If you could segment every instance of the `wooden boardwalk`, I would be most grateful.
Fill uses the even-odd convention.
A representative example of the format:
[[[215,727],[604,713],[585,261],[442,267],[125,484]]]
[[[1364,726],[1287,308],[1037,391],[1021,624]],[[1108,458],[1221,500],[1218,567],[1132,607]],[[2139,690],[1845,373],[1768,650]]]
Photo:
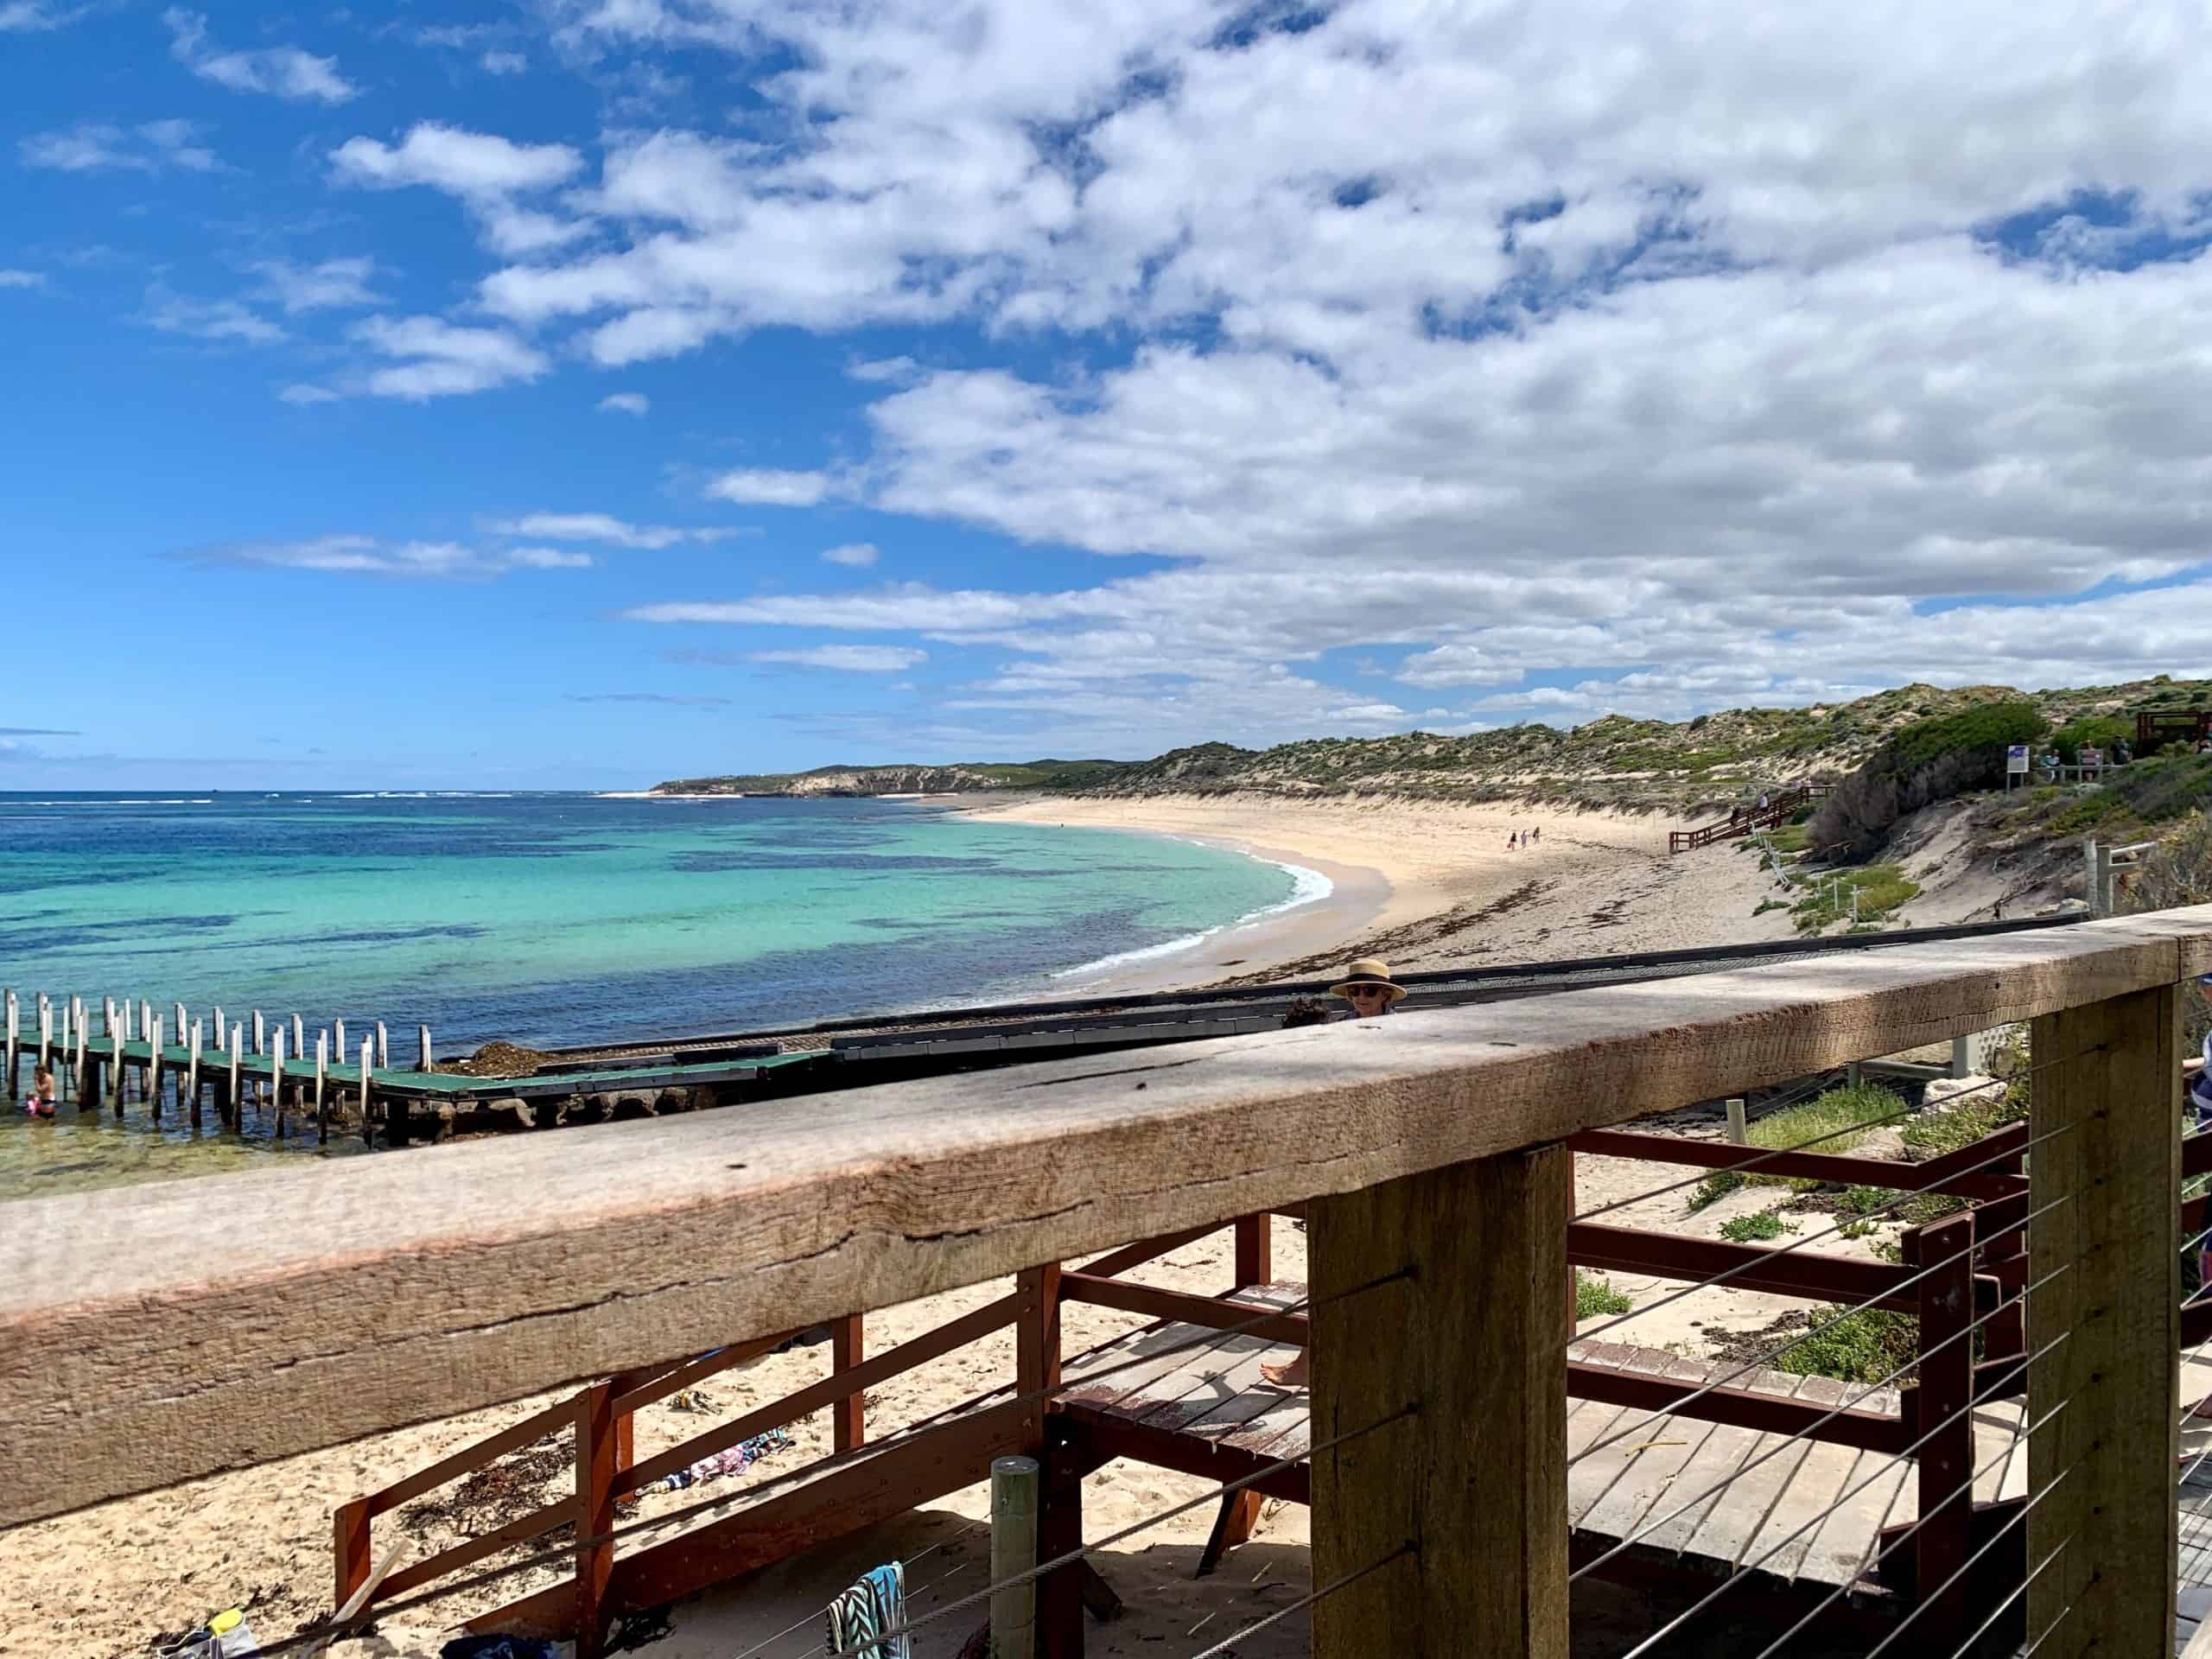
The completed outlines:
[[[1650,1528],[1623,1556],[1631,1560],[1720,1579],[1743,1570],[1771,1585],[1867,1594],[1883,1535],[1917,1519],[1915,1459],[1573,1398],[1568,1400],[1569,1507],[1576,1553],[1586,1559]],[[1066,1360],[1062,1404],[1108,1447],[1202,1476],[1230,1479],[1282,1461],[1298,1465],[1260,1482],[1258,1490],[1303,1501],[1312,1428],[1307,1395],[1266,1383],[1259,1367],[1293,1351],[1257,1336],[1211,1333],[1192,1324],[1158,1322]],[[2203,1623],[2205,1637],[2188,1659],[2212,1659],[2212,1457],[2207,1457],[2180,1490],[2183,1547],[2176,1652],[2184,1652]],[[1975,1410],[1975,1503],[1985,1504],[2025,1497],[2028,1460],[2018,1401],[1992,1402]],[[1730,1385],[1818,1405],[1896,1414],[1898,1392],[1760,1370]],[[1575,1342],[1571,1358],[1668,1376],[1688,1392],[1735,1369],[1620,1344]],[[1255,1307],[1291,1307],[1305,1293],[1302,1285],[1276,1284],[1237,1294]],[[2183,1366],[2183,1398],[2212,1392],[2212,1361],[2192,1356]],[[2190,1459],[2212,1448],[2212,1421],[2183,1437]]]

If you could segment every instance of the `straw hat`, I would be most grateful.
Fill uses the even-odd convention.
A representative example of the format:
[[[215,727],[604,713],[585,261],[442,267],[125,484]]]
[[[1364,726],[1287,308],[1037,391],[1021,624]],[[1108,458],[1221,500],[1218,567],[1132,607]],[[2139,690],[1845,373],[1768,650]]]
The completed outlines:
[[[1330,988],[1332,994],[1347,999],[1354,987],[1380,985],[1387,989],[1387,1001],[1394,1004],[1406,994],[1405,988],[1391,980],[1389,966],[1381,959],[1362,958],[1350,963],[1344,981]]]

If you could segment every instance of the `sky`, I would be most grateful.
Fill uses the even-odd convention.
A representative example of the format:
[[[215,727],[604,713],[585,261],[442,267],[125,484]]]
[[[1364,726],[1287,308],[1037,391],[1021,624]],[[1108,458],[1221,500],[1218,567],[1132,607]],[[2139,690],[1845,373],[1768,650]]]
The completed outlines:
[[[1435,731],[1834,701],[1909,681],[2040,686],[2205,672],[2212,651],[2212,16],[2202,3],[1710,0],[1210,4],[1202,0],[554,0],[295,10],[104,0],[0,0],[0,574],[17,598],[0,714],[0,788],[639,787],[668,776],[877,761],[1149,754],[1181,743]]]

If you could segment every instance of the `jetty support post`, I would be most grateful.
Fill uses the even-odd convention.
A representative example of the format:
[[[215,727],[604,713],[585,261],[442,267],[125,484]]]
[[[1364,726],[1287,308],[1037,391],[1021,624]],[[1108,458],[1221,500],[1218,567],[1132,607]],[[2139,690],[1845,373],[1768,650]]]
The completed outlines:
[[[333,1064],[341,1067],[346,1064],[347,1051],[345,1021],[341,1019],[334,1019],[332,1028],[332,1053],[331,1058]]]
[[[146,1026],[149,1055],[146,1069],[144,1094],[155,1122],[160,1121],[162,1103],[162,1071],[164,1038],[163,1016],[151,1013],[149,1006]]]
[[[279,1141],[283,1137],[285,1123],[285,1108],[283,1096],[283,1071],[286,1035],[284,1029],[280,1023],[271,1034],[270,1065],[269,1084],[269,1098],[272,1103],[275,1115],[275,1133]]]
[[[389,1037],[385,1022],[378,1020],[375,1026],[376,1048],[375,1064],[378,1069],[390,1069],[391,1062]]]
[[[236,1021],[230,1027],[228,1062],[227,1107],[231,1125],[234,1130],[242,1128],[243,1093],[242,1065],[243,1052],[243,1024]]]
[[[20,1056],[20,1007],[16,994],[10,987],[4,993],[4,1017],[5,1027],[4,1046],[5,1082],[6,1092],[12,1096],[19,1092],[17,1086]]]
[[[364,1146],[372,1144],[372,1111],[373,1056],[365,1036],[362,1045],[359,1065],[359,1095],[361,1136]]]
[[[253,1052],[257,1058],[267,1053],[265,1021],[262,1010],[253,1009],[251,1015],[252,1032]]]
[[[173,1023],[168,1028],[174,1031],[179,1041],[183,1042],[188,1028],[188,1016],[185,1005],[181,1001],[173,1003]]]
[[[297,1058],[304,1062],[307,1052],[303,1016],[296,1011],[291,1017],[291,1041],[290,1052]]]
[[[1548,1659],[1567,1655],[1567,1306],[1557,1288],[1567,1271],[1567,1155],[1553,1145],[1460,1164],[1313,1201],[1307,1209],[1312,1294],[1313,1574],[1316,1586],[1351,1580],[1313,1606],[1313,1653],[1319,1659],[1388,1653],[1434,1659],[1473,1650]]]
[[[2035,1068],[2031,1122],[2030,1274],[2037,1289],[2027,1307],[2029,1366],[2029,1493],[2035,1496],[2027,1512],[2028,1645],[2049,1656],[2168,1652],[2176,1614],[2178,1532],[2175,1473],[2179,1456],[2179,1199],[2183,987],[2166,985],[2036,1018],[2029,1041]]]
[[[200,1127],[202,1120],[200,1092],[200,1069],[203,1029],[201,1022],[196,1020],[191,1022],[188,1037],[186,1086],[189,1104],[189,1123],[195,1128]]]
[[[419,1061],[417,1070],[426,1073],[432,1071],[434,1064],[430,1028],[426,1025],[420,1025],[418,1028]]]
[[[577,1395],[576,1442],[577,1554],[575,1581],[575,1659],[600,1659],[605,1638],[605,1600],[614,1563],[614,1544],[612,1539],[616,1511],[614,1487],[618,1463],[612,1382],[601,1380]]]
[[[54,1011],[50,1000],[41,993],[38,1008],[38,1039],[36,1058],[37,1066],[41,1069],[50,1069],[54,1040]]]
[[[329,1041],[328,1033],[319,1032],[316,1036],[315,1066],[314,1103],[319,1144],[327,1144],[328,1137],[328,1088]]]

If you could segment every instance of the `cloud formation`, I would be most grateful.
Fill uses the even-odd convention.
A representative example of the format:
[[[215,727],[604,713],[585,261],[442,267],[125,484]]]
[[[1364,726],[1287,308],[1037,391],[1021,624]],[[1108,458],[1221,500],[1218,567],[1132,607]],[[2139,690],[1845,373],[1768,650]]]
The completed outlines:
[[[820,556],[824,562],[850,568],[870,568],[877,563],[880,555],[879,550],[873,543],[858,543],[836,545],[825,550]]]
[[[517,569],[550,569],[588,567],[589,556],[545,550],[524,549],[489,552],[458,543],[419,541],[395,543],[359,533],[339,533],[290,543],[236,543],[188,550],[175,556],[194,564],[279,569],[404,580],[483,580]]]
[[[172,167],[199,172],[214,171],[220,164],[213,150],[196,141],[194,123],[174,118],[145,123],[129,130],[102,123],[85,123],[27,137],[18,142],[18,153],[25,166],[72,172],[119,169],[158,173]]]
[[[927,659],[927,652],[917,649],[855,644],[834,644],[803,648],[755,651],[747,654],[747,660],[758,664],[790,665],[838,671],[878,674],[904,671]]]
[[[368,372],[361,385],[371,395],[419,401],[482,391],[513,382],[536,379],[550,367],[550,359],[535,346],[500,329],[458,326],[435,317],[420,315],[401,319],[373,316],[352,328],[351,336],[383,355],[403,360]]]
[[[633,392],[621,392],[607,395],[596,406],[600,412],[618,412],[642,417],[648,413],[650,406],[649,399],[645,394]]]
[[[375,188],[428,188],[454,196],[465,205],[477,222],[488,245],[505,257],[531,256],[556,249],[589,232],[588,219],[559,217],[524,204],[521,198],[553,188],[574,177],[584,166],[581,154],[566,144],[518,144],[496,135],[477,133],[433,121],[412,126],[396,146],[366,137],[353,137],[329,153],[334,176],[344,182]]]
[[[798,507],[816,505],[829,496],[832,486],[827,474],[822,473],[768,469],[736,469],[721,474],[709,483],[704,493],[710,498],[739,504]]]
[[[605,513],[539,512],[495,523],[492,527],[499,534],[553,540],[597,543],[626,548],[658,550],[683,543],[713,543],[744,533],[736,528],[715,526],[683,528],[664,525],[637,525]]]
[[[373,306],[383,300],[371,287],[377,264],[371,256],[329,258],[311,265],[303,265],[284,259],[257,261],[251,268],[263,278],[262,296],[290,315],[322,309]]]
[[[358,90],[339,75],[335,59],[317,56],[292,46],[245,51],[222,51],[208,40],[205,14],[172,7],[162,15],[172,35],[171,55],[200,78],[237,92],[269,93],[289,100],[340,104],[356,97]]]

